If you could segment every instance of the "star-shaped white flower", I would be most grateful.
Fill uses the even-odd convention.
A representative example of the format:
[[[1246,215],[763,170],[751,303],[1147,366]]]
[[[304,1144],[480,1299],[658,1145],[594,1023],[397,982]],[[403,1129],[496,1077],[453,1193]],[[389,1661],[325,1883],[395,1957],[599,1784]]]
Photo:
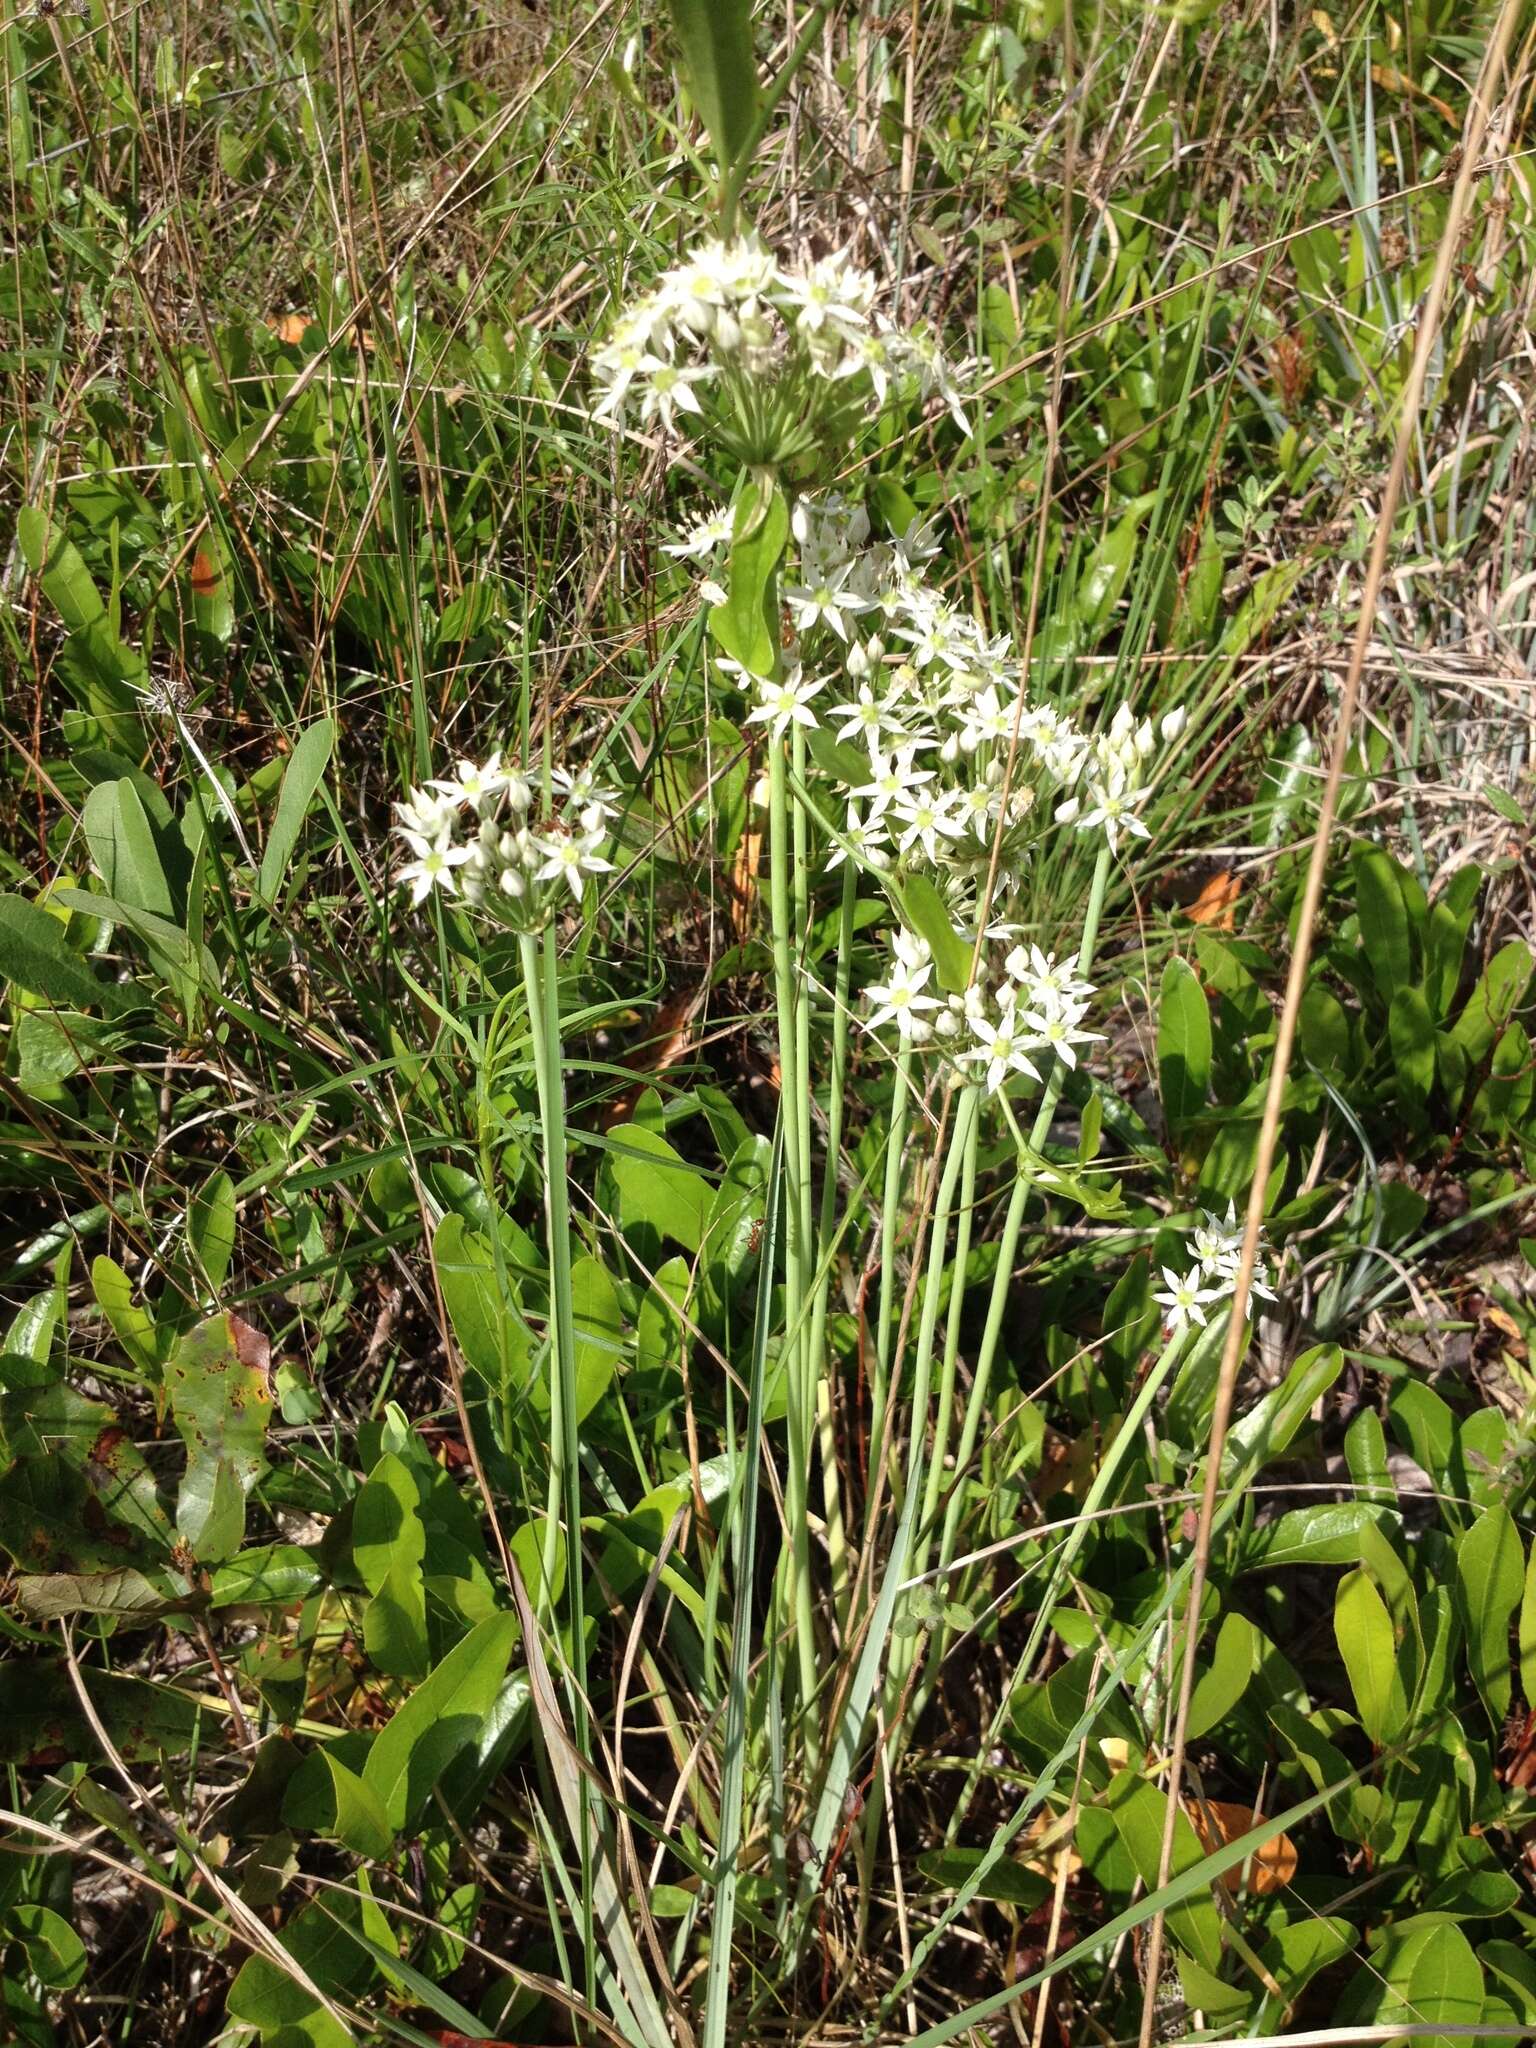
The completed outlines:
[[[774,739],[782,738],[792,724],[815,730],[819,722],[809,702],[824,686],[824,679],[807,679],[799,668],[793,670],[780,682],[760,682],[760,702],[748,715],[748,723],[767,723]]]
[[[1192,1323],[1204,1327],[1208,1322],[1207,1309],[1220,1298],[1218,1292],[1202,1285],[1203,1276],[1198,1268],[1182,1276],[1170,1267],[1163,1267],[1165,1290],[1153,1295],[1153,1301],[1165,1310],[1165,1327],[1169,1335],[1177,1335]]]
[[[931,964],[907,967],[898,962],[885,983],[869,985],[864,992],[866,998],[878,1006],[869,1021],[870,1029],[877,1030],[893,1020],[904,1039],[923,1035],[922,1013],[939,1008],[937,999],[923,992],[932,972]]]

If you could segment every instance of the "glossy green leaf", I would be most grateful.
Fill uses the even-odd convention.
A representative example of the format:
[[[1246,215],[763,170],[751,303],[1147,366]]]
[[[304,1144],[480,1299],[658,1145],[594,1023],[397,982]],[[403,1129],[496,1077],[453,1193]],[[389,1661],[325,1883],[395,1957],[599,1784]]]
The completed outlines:
[[[1434,1086],[1436,1062],[1435,1028],[1428,1004],[1418,987],[1405,986],[1395,989],[1389,1006],[1389,1038],[1400,1103],[1410,1120],[1421,1125],[1427,1116],[1429,1097]]]
[[[377,1461],[354,1504],[352,1526],[354,1562],[371,1595],[363,1619],[364,1644],[371,1662],[382,1672],[422,1680],[430,1669],[423,1564],[427,1551],[416,1480],[402,1458],[387,1452]]]
[[[5,1916],[3,1932],[24,1947],[28,1969],[51,1991],[65,1990],[80,1983],[86,1972],[88,1959],[85,1944],[67,1920],[55,1910],[43,1904],[17,1902]]]
[[[1406,1721],[1407,1704],[1397,1662],[1397,1644],[1391,1616],[1372,1579],[1361,1569],[1344,1575],[1335,1593],[1334,1634],[1348,1676],[1360,1722],[1373,1743],[1382,1748],[1396,1741]]]
[[[1398,989],[1412,984],[1413,970],[1410,921],[1399,880],[1397,864],[1377,847],[1357,847],[1353,860],[1357,912],[1363,949],[1382,1000],[1388,1004]]]
[[[940,986],[950,993],[963,993],[969,984],[971,969],[971,949],[955,930],[948,908],[936,887],[926,875],[911,874],[887,883],[912,930],[927,943],[933,958],[935,974]]]
[[[159,1368],[156,1346],[154,1321],[148,1310],[135,1302],[132,1285],[126,1273],[109,1257],[102,1255],[93,1260],[91,1268],[92,1290],[98,1305],[106,1316],[114,1334],[133,1367],[150,1380],[158,1378]]]
[[[1457,1542],[1456,1568],[1471,1674],[1496,1729],[1501,1729],[1511,1703],[1510,1619],[1522,1599],[1527,1574],[1521,1537],[1506,1507],[1496,1504],[1478,1516]]]
[[[1209,1091],[1212,1060],[1212,1029],[1208,1002],[1198,976],[1186,962],[1176,957],[1170,959],[1163,973],[1158,1010],[1157,1047],[1161,1101],[1170,1130],[1179,1134],[1204,1111]]]
[[[258,892],[267,903],[275,901],[316,792],[322,780],[334,746],[335,728],[333,720],[323,719],[305,729],[296,742],[283,777],[275,815],[261,859],[258,881]]]
[[[729,657],[739,663],[749,676],[771,677],[777,668],[779,647],[776,574],[789,532],[788,510],[782,493],[775,485],[765,490],[752,482],[738,502],[735,515],[735,533],[730,550],[726,603],[709,608],[710,629]]]
[[[1105,1796],[1105,1804],[1144,1884],[1151,1890],[1157,1886],[1167,1803],[1161,1786],[1134,1770],[1126,1770],[1114,1777]],[[1168,1934],[1208,1969],[1220,1968],[1222,1952],[1221,1917],[1209,1892],[1188,1898],[1167,1913]],[[1189,1819],[1180,1811],[1176,1821],[1169,1881],[1177,1880],[1202,1862],[1204,1853]]]
[[[1291,1510],[1245,1535],[1239,1553],[1241,1570],[1276,1569],[1303,1564],[1353,1564],[1358,1556],[1358,1533],[1362,1526],[1380,1519],[1386,1511],[1363,1503],[1341,1502]]]
[[[84,1009],[97,1008],[112,1012],[120,1011],[130,999],[120,988],[99,978],[89,964],[69,946],[60,919],[16,894],[0,894],[0,975],[31,993],[54,1003]]]
[[[389,1855],[394,1838],[379,1792],[340,1759],[331,1745],[323,1745],[313,1752],[288,1781],[283,1800],[282,1817],[289,1827],[331,1837],[361,1856],[379,1859]]]
[[[691,1252],[698,1252],[714,1192],[709,1183],[685,1162],[664,1137],[636,1123],[622,1123],[608,1133],[607,1160],[619,1193],[619,1222],[626,1231],[643,1224],[659,1238],[672,1240]]]
[[[225,1284],[234,1249],[236,1236],[236,1204],[233,1184],[229,1175],[221,1170],[210,1176],[189,1204],[187,1219],[187,1237],[190,1250],[210,1293],[216,1298]]]
[[[1046,1877],[1004,1857],[994,1862],[975,1887],[975,1896],[1006,1904],[1031,1912],[1050,1897],[1052,1888]],[[957,1848],[930,1851],[918,1857],[918,1870],[934,1891],[953,1890],[970,1881],[984,1853],[980,1850]]]
[[[757,72],[753,45],[751,0],[668,0],[687,86],[707,130],[718,167],[723,173],[735,166],[751,134],[759,98]]]
[[[1525,997],[1532,976],[1533,964],[1530,948],[1520,939],[1511,940],[1494,955],[1451,1031],[1451,1039],[1464,1053],[1474,1068],[1486,1058]]]
[[[1200,1738],[1223,1722],[1245,1694],[1256,1663],[1258,1631],[1245,1615],[1231,1611],[1223,1617],[1213,1648],[1210,1666],[1198,1675],[1191,1698],[1187,1732],[1191,1741]]]
[[[515,1617],[501,1612],[475,1627],[443,1660],[392,1717],[371,1747],[361,1775],[382,1803],[390,1827],[398,1832],[414,1821],[444,1770],[477,1736],[498,1695],[517,1632]]]
[[[452,1211],[440,1222],[433,1239],[433,1260],[455,1337],[467,1364],[498,1397],[508,1388],[526,1386],[531,1376],[529,1337],[513,1303],[504,1296],[500,1279],[484,1239]]]

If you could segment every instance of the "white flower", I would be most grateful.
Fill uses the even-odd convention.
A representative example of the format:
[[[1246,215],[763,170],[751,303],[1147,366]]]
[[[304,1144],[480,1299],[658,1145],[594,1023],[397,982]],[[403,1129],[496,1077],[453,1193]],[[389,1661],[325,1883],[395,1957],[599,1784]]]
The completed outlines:
[[[1080,1029],[1081,1010],[1058,999],[1025,1011],[1022,1021],[1040,1046],[1055,1053],[1068,1067],[1075,1068],[1077,1061],[1075,1046],[1098,1041],[1104,1035]]]
[[[1181,736],[1186,727],[1188,719],[1187,707],[1179,706],[1166,713],[1161,720],[1159,728],[1160,735],[1165,743],[1171,744]]]
[[[483,766],[463,758],[457,762],[453,779],[432,780],[427,786],[454,805],[470,804],[478,807],[488,802],[504,790],[509,779],[507,771],[502,769],[500,752],[496,751]]]
[[[840,865],[849,858],[877,870],[889,867],[890,860],[882,822],[879,818],[865,821],[856,805],[849,804],[842,841],[834,846],[827,863],[829,870]]]
[[[902,736],[900,727],[888,717],[884,699],[876,699],[868,683],[861,683],[855,700],[837,706],[830,712],[830,719],[841,722],[840,739],[846,741],[860,737],[872,753],[880,751],[884,739],[899,740]]]
[[[1022,999],[1029,1008],[1037,1008],[1059,1002],[1079,1003],[1093,995],[1093,985],[1076,977],[1077,958],[1074,954],[1060,961],[1032,943],[1027,952],[1023,946],[1013,947],[1004,961],[1005,972],[1018,985]]]
[[[410,884],[413,905],[419,905],[435,886],[452,895],[457,886],[453,870],[473,860],[475,849],[470,846],[453,844],[445,837],[430,842],[414,831],[403,834],[416,858],[401,868],[397,878],[398,885]]]
[[[717,374],[713,365],[680,366],[654,356],[647,356],[640,362],[639,369],[646,380],[642,391],[640,413],[642,425],[658,418],[665,429],[672,429],[678,412],[702,414],[702,405],[692,386]]]
[[[897,844],[900,852],[909,852],[914,844],[919,845],[930,862],[939,860],[939,841],[957,839],[964,829],[962,821],[954,815],[946,799],[926,790],[918,790],[895,800],[891,808],[891,815],[898,825]]]
[[[455,799],[432,793],[432,788],[412,788],[407,800],[394,805],[399,822],[395,829],[434,842],[450,832],[458,813],[459,805]]]
[[[568,804],[582,811],[594,811],[601,817],[610,817],[616,814],[619,802],[617,794],[598,783],[592,766],[585,766],[574,773],[560,766],[551,770],[551,784],[564,798]]]
[[[733,513],[729,507],[721,507],[714,512],[702,515],[695,519],[678,541],[663,544],[662,552],[676,559],[704,560],[712,556],[720,546],[731,541],[733,529]]]
[[[846,585],[846,572],[841,570],[822,576],[815,584],[788,586],[782,595],[798,632],[807,633],[823,622],[845,643],[848,639],[847,617],[861,614],[869,609],[869,603]]]
[[[1029,1058],[1030,1041],[1015,1018],[1011,1007],[1004,1006],[996,1020],[978,1012],[970,1015],[968,1023],[976,1042],[961,1058],[984,1068],[985,1085],[989,1092],[996,1092],[1014,1072],[1039,1080],[1038,1070]]]
[[[866,998],[879,1006],[869,1021],[870,1030],[877,1030],[893,1020],[904,1039],[924,1035],[921,1013],[939,1008],[937,999],[922,992],[932,973],[931,964],[907,966],[898,961],[886,983],[869,985],[864,992]]]
[[[1123,831],[1142,838],[1150,838],[1150,830],[1135,812],[1136,793],[1128,784],[1124,771],[1116,764],[1104,782],[1090,782],[1088,793],[1091,808],[1076,818],[1077,829],[1085,831],[1102,826],[1107,844],[1113,851]],[[1061,807],[1056,816],[1061,819]]]
[[[1153,1295],[1154,1302],[1166,1310],[1165,1327],[1170,1335],[1177,1335],[1191,1323],[1205,1326],[1207,1322],[1206,1310],[1218,1297],[1215,1291],[1201,1286],[1202,1275],[1198,1269],[1180,1277],[1172,1268],[1163,1267],[1165,1291]]]
[[[824,687],[824,681],[806,679],[797,667],[782,682],[760,682],[761,701],[748,715],[748,723],[768,723],[773,738],[780,739],[792,724],[815,730],[819,722],[808,702]]]
[[[802,333],[814,335],[827,328],[843,340],[857,343],[867,328],[874,297],[874,282],[870,274],[851,263],[844,252],[820,260],[805,275],[781,275],[776,288],[779,301],[794,311],[795,324]]]
[[[898,799],[908,796],[918,788],[934,780],[935,771],[918,769],[914,765],[915,742],[908,742],[891,755],[871,754],[871,778],[869,782],[852,790],[852,797],[870,802],[872,817],[878,816]]]
[[[586,875],[611,871],[611,863],[598,855],[589,838],[582,836],[557,835],[537,838],[535,845],[543,860],[534,877],[539,882],[565,882],[574,900],[580,902]]]

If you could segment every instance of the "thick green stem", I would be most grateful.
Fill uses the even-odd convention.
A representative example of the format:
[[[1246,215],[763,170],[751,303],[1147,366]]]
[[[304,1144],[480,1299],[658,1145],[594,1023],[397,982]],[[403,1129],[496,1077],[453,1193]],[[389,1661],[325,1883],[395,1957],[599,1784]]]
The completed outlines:
[[[770,754],[770,905],[779,1035],[780,1109],[785,1168],[784,1303],[787,1460],[785,1504],[789,1526],[783,1586],[793,1621],[802,1705],[807,1711],[817,1689],[818,1667],[811,1593],[809,1535],[807,1517],[813,1407],[806,1399],[805,1357],[809,1334],[804,1313],[809,1262],[814,1251],[805,1229],[809,1215],[808,1164],[802,1145],[799,992],[790,869],[792,850],[784,747],[776,744]],[[805,1725],[808,1753],[818,1751],[808,1710]]]
[[[826,1152],[817,1235],[817,1283],[809,1341],[810,1354],[817,1381],[817,1414],[827,1540],[834,1603],[840,1625],[846,1623],[849,1592],[849,1564],[839,1476],[832,1382],[826,1363],[826,1333],[832,1277],[830,1269],[835,1233],[848,1053],[854,921],[857,897],[857,872],[851,860],[844,864],[833,1009]]]
[[[547,1596],[552,1602],[560,1534],[565,1527],[567,1608],[573,1740],[579,1755],[589,1754],[579,1449],[567,1152],[555,932],[549,927],[541,951],[532,935],[520,935],[519,950],[528,1006],[544,1153],[553,1366],[550,1376],[551,1477],[541,1565]],[[581,1800],[579,1842],[584,1901],[591,1901],[590,1867],[592,1846],[588,1800]],[[591,1926],[583,1931],[590,1944]]]
[[[941,1564],[952,1559],[964,1493],[962,1482],[973,1456],[982,1417],[986,1413],[990,1379],[1003,1326],[1021,1227],[1033,1183],[1021,1160],[1004,1222],[986,1322],[949,1485],[949,1497],[940,1549]],[[1110,851],[1106,844],[1098,854],[1090,886],[1078,956],[1078,971],[1085,979],[1091,971],[1111,863]],[[1037,1154],[1046,1141],[1065,1081],[1065,1069],[1058,1060],[1048,1076],[1030,1135],[1030,1148]]]
[[[905,1145],[912,1091],[913,1050],[904,1038],[897,1053],[891,1113],[888,1128],[881,1220],[880,1262],[874,1368],[871,1386],[870,1449],[871,1465],[881,1457],[890,1377],[891,1351],[894,1338],[896,1296],[898,1281],[895,1252],[899,1227]]]

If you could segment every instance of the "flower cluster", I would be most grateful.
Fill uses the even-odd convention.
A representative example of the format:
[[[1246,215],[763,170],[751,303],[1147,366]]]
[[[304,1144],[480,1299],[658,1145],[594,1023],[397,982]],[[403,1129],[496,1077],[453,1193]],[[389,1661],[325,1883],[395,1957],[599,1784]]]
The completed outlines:
[[[1147,836],[1138,811],[1159,753],[1184,730],[1183,708],[1166,714],[1156,728],[1121,705],[1103,730],[1088,734],[1061,710],[1023,696],[1017,651],[1007,633],[993,636],[934,587],[922,572],[938,550],[932,530],[918,521],[894,540],[874,540],[864,508],[831,496],[797,500],[792,519],[799,571],[781,593],[795,633],[780,675],[751,677],[727,660],[719,664],[754,697],[747,722],[766,725],[776,740],[791,730],[824,728],[843,744],[831,775],[842,784],[843,822],[833,864],[850,857],[877,871],[896,864],[934,869],[951,885],[988,873],[996,846],[1005,883],[1033,842],[1050,824],[1103,836],[1113,849],[1125,835]],[[706,563],[730,536],[727,513],[703,516],[671,550]],[[701,592],[708,603],[724,601],[720,585],[706,578]]]
[[[1036,1058],[1050,1054],[1075,1067],[1078,1047],[1102,1036],[1082,1028],[1094,989],[1077,975],[1075,957],[1062,962],[1033,944],[1026,948],[1008,926],[989,927],[976,972],[963,995],[940,996],[931,986],[934,969],[929,946],[919,937],[899,927],[892,936],[892,964],[885,981],[868,986],[864,994],[874,1007],[869,1020],[871,1030],[894,1023],[904,1042],[915,1045],[937,1041],[992,1094],[1005,1087],[1014,1075],[1040,1080]]]
[[[413,903],[420,904],[434,888],[495,913],[521,929],[536,929],[548,920],[565,894],[580,902],[587,877],[611,870],[603,849],[610,845],[616,798],[597,784],[588,770],[553,769],[547,807],[536,783],[503,760],[499,750],[482,764],[466,759],[457,762],[454,775],[411,790],[407,800],[396,805],[396,831],[412,856],[397,873],[397,885],[410,888]]]
[[[598,418],[619,419],[635,405],[640,423],[672,428],[685,415],[703,416],[711,394],[718,391],[722,409],[744,410],[756,420],[748,439],[781,445],[787,421],[766,422],[754,400],[766,390],[794,388],[802,429],[807,406],[802,377],[829,389],[847,384],[866,412],[869,399],[881,407],[893,389],[913,385],[920,397],[938,396],[966,432],[957,374],[925,331],[903,331],[876,308],[876,278],[840,252],[798,269],[780,263],[754,235],[727,242],[706,240],[621,315],[593,362]],[[771,460],[770,447],[757,446],[756,459]]]
[[[1226,1303],[1232,1297],[1241,1254],[1243,1230],[1231,1205],[1224,1219],[1206,1210],[1189,1243],[1195,1263],[1182,1275],[1172,1267],[1163,1267],[1164,1291],[1153,1294],[1153,1299],[1165,1312],[1165,1329],[1171,1337],[1193,1325],[1205,1327],[1209,1311]],[[1271,1301],[1276,1298],[1263,1259],[1257,1260],[1249,1288],[1252,1295]]]

